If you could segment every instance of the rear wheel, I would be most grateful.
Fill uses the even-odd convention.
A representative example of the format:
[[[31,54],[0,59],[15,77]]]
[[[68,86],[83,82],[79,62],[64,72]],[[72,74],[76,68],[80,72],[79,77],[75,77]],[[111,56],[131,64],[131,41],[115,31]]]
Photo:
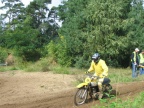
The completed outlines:
[[[106,87],[106,92],[111,92],[112,90],[112,86],[109,84],[107,84]]]
[[[104,95],[107,97],[110,97],[112,90],[112,86],[109,84],[108,83],[105,87]]]
[[[74,100],[75,105],[77,105],[77,106],[85,103],[87,99],[88,94],[88,90],[84,88],[80,88],[82,89],[78,89],[75,95]]]

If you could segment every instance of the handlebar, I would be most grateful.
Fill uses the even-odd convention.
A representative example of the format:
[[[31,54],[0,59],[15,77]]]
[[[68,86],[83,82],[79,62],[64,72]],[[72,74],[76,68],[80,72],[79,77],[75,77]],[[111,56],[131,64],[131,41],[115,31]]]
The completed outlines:
[[[99,79],[100,77],[99,76],[95,76],[91,73],[89,73],[85,74],[93,80],[94,79]]]

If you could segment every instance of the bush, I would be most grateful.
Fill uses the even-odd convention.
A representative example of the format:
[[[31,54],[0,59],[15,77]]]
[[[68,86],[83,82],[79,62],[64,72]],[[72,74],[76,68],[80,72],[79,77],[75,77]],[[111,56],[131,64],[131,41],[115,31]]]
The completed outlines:
[[[53,62],[52,58],[47,58],[49,57],[45,58],[41,58],[39,61],[35,62],[28,63],[26,68],[24,70],[29,72],[33,72],[42,71],[43,72],[50,71],[50,68],[49,68],[51,64],[52,66]]]
[[[0,63],[5,63],[5,60],[8,55],[9,50],[8,52],[8,50],[1,47],[0,48]]]

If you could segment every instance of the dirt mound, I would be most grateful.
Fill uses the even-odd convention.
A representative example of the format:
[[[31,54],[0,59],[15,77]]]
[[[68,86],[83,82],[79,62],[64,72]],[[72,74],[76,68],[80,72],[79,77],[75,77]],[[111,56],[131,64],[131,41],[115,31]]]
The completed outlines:
[[[0,73],[0,108],[78,108],[73,104],[74,95],[77,89],[74,86],[73,82],[76,80],[74,75],[68,75],[54,74],[47,72],[43,72],[27,73],[16,71],[18,72],[13,71],[13,72]],[[116,90],[120,97],[128,98],[139,92],[144,90],[144,82],[140,82],[138,83],[128,83],[114,84],[113,86],[114,90]],[[95,100],[81,106],[78,107],[80,108],[88,108],[93,105],[97,104],[100,102]]]
[[[10,53],[8,53],[8,56],[5,61],[5,64],[9,66],[9,65],[13,65],[14,63],[14,56]]]

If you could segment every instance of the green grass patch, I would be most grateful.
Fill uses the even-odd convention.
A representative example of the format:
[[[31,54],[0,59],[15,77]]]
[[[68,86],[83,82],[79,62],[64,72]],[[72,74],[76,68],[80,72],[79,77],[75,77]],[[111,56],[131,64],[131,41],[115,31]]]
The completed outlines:
[[[125,69],[119,68],[110,68],[109,71],[109,78],[110,78],[112,83],[119,83],[130,82],[139,81],[143,81],[144,77],[144,75],[138,75],[138,77],[134,78],[132,78],[132,70],[129,68]]]
[[[8,71],[19,70],[19,67],[13,66],[0,66],[0,72],[4,72]]]
[[[115,99],[115,101],[112,97],[112,101],[109,99],[104,99],[100,100],[100,104],[98,105],[93,106],[90,108],[143,108],[144,104],[144,97],[143,99],[144,95],[144,92],[139,93],[136,97],[133,98],[135,99],[120,100],[122,99]]]

